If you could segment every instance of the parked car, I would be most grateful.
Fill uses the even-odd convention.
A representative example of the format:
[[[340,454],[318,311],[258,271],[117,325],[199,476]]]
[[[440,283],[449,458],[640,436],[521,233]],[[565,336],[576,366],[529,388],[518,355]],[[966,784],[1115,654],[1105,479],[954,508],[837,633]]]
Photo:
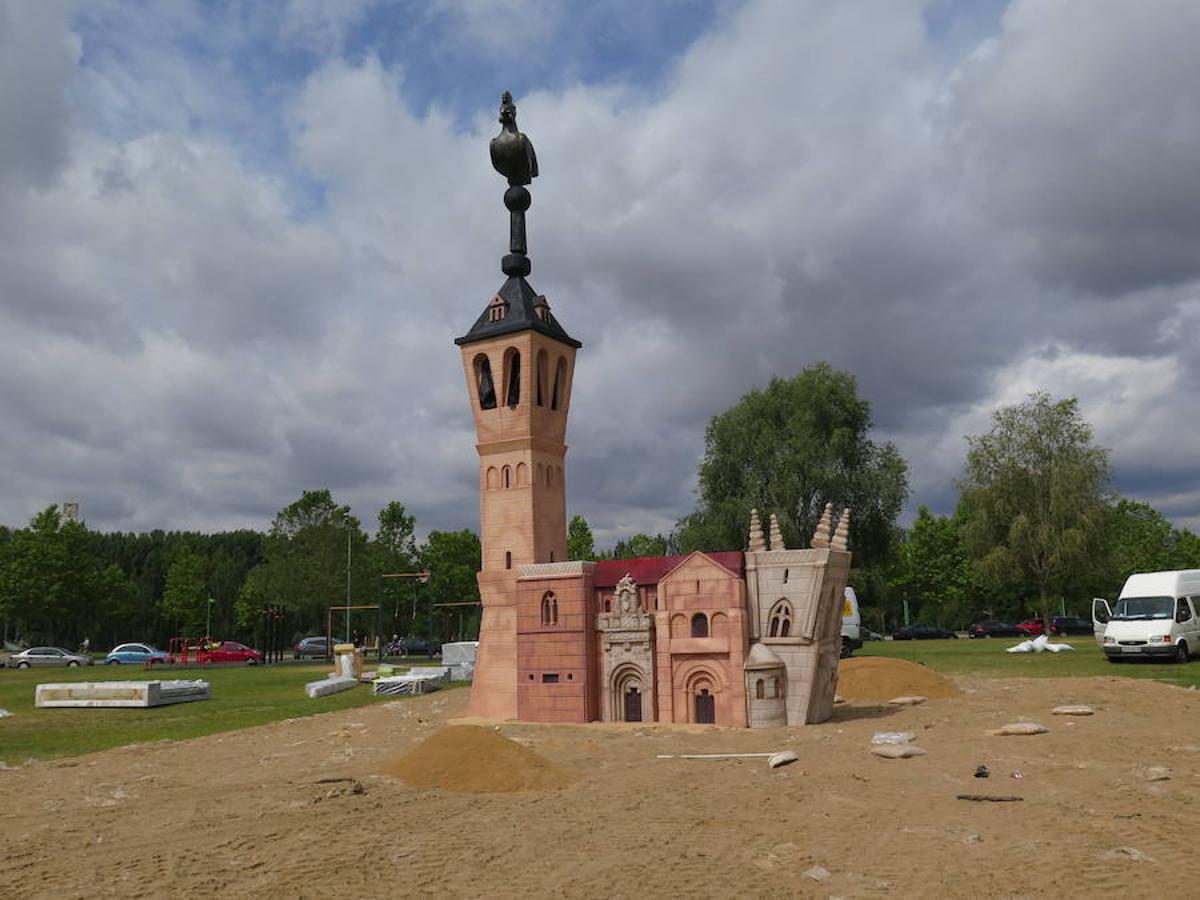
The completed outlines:
[[[242,663],[252,666],[262,663],[263,655],[260,651],[250,648],[243,644],[235,641],[222,641],[208,648],[208,661],[212,663]]]
[[[13,668],[26,669],[33,667],[45,667],[56,666],[75,667],[92,665],[93,661],[90,656],[71,652],[59,647],[34,647],[9,656],[7,665]]]
[[[865,628],[863,630],[863,637],[864,641],[880,641],[884,640],[884,636],[878,632]]]
[[[439,643],[429,641],[423,638],[416,637],[412,637],[405,640],[408,656],[431,656],[440,655],[441,647]]]
[[[1023,636],[1028,637],[1035,637],[1044,634],[1044,622],[1039,616],[1038,618],[1031,618],[1018,623],[1016,626],[1021,631]]]
[[[328,638],[323,636],[305,637],[294,646],[293,650],[295,660],[309,657],[316,658],[325,658],[329,655]]]
[[[1091,621],[1076,616],[1054,616],[1051,623],[1051,634],[1056,635],[1093,635],[1094,627]]]
[[[968,630],[968,637],[973,638],[1012,637],[1021,637],[1026,634],[1015,625],[997,621],[988,621],[980,623],[972,624]],[[1089,627],[1090,634],[1090,622]]]
[[[913,624],[899,628],[893,634],[893,640],[956,639],[958,635],[952,631],[935,626],[918,623]]]
[[[156,648],[149,644],[139,643],[126,643],[114,647],[107,655],[104,661],[106,665],[133,664],[162,664],[172,662],[169,654]]]

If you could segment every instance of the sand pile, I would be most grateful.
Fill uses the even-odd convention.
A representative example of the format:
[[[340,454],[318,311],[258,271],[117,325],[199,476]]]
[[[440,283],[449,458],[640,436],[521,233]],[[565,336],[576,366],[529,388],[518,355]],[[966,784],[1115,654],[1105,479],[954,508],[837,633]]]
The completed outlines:
[[[544,757],[509,739],[493,728],[463,725],[443,728],[432,735],[411,752],[384,766],[377,774],[393,776],[412,786],[432,787],[461,792],[510,792],[561,788],[574,780],[574,773],[551,762]]]
[[[951,682],[939,674],[921,665],[904,660],[875,657],[863,657],[844,660],[839,663],[837,693],[848,701],[884,701],[904,695],[917,695],[933,699],[953,697],[960,693]]]

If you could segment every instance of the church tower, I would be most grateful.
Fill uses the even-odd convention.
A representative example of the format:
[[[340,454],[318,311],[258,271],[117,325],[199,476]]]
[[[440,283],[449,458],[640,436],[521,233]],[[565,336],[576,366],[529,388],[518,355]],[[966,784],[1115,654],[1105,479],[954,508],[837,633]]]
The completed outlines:
[[[568,335],[552,314],[545,297],[536,293],[526,280],[531,270],[525,238],[525,212],[532,201],[526,187],[537,174],[537,160],[527,136],[517,130],[513,100],[505,91],[500,112],[501,133],[491,142],[492,163],[510,182],[503,201],[510,212],[510,251],[501,262],[507,279],[468,332],[454,341],[460,348],[476,433],[479,468],[482,568],[477,575],[482,604],[479,648],[469,715],[499,719],[517,718],[517,579],[520,565],[566,561],[565,438],[576,350],[582,345]]]

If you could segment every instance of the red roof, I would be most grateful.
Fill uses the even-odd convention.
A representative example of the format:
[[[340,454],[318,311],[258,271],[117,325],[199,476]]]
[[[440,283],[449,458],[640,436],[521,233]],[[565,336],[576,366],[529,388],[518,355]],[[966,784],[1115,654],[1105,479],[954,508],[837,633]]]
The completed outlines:
[[[666,575],[691,554],[669,556],[597,561],[594,577],[594,585],[601,588],[614,587],[628,573],[638,585],[647,585],[656,584]],[[709,552],[704,555],[729,570],[737,577],[744,577],[744,555],[742,551]]]

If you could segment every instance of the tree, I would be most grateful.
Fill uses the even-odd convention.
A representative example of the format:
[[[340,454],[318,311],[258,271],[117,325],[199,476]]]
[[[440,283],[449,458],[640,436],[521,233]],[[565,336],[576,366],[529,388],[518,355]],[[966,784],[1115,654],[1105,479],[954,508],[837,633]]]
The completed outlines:
[[[205,560],[186,546],[179,551],[167,572],[166,583],[161,604],[163,612],[182,631],[189,634],[197,634],[205,627],[209,595],[206,584]]]
[[[447,638],[448,622],[455,621],[437,609],[436,604],[479,601],[479,595],[476,574],[481,568],[481,546],[478,536],[468,529],[452,532],[432,531],[420,552],[421,567],[430,572],[429,582],[422,588],[418,619],[424,626],[423,630],[415,623],[410,633],[422,636],[431,634],[440,639]],[[478,611],[472,608],[470,622],[464,621],[463,631],[474,633]]]
[[[868,438],[871,425],[869,403],[859,398],[854,377],[821,362],[790,379],[773,378],[765,389],[753,389],[729,410],[713,418],[706,431],[704,456],[699,469],[700,502],[697,510],[680,522],[678,537],[681,552],[744,548],[751,507],[777,514],[788,547],[808,547],[825,503],[831,502],[839,513],[844,506],[852,509],[850,538],[856,566],[881,566],[887,559],[895,521],[908,495],[907,466],[892,444],[877,445]]]
[[[926,506],[920,505],[916,519],[899,546],[891,586],[900,597],[916,605],[915,611],[920,617],[934,620],[936,624],[962,627],[973,610],[972,605],[970,566],[959,536],[960,524],[950,517],[934,517]]]
[[[964,474],[960,482],[964,545],[981,575],[993,585],[1015,587],[1036,593],[1048,634],[1052,596],[1073,584],[1086,583],[1094,560],[1103,554],[1104,528],[1108,511],[1110,471],[1107,451],[1093,445],[1091,427],[1081,418],[1075,398],[1055,401],[1043,393],[1034,393],[1022,403],[996,410],[990,431],[970,438]]]
[[[414,538],[415,518],[407,514],[404,504],[392,500],[378,514],[378,530],[370,545],[371,559],[374,576],[377,580],[379,595],[386,610],[391,609],[394,615],[402,604],[402,600],[413,588],[407,579],[385,578],[381,576],[392,574],[413,572],[417,567],[416,559],[417,555]],[[398,623],[393,627],[398,629]]]
[[[627,540],[620,540],[615,544],[613,550],[604,558],[615,559],[628,559],[646,557],[653,557],[669,555],[671,544],[670,538],[660,534],[653,536],[638,532]]]
[[[350,566],[351,602],[374,596],[375,584],[367,552],[367,538],[348,506],[337,506],[328,489],[304,491],[300,499],[281,510],[275,517],[264,547],[263,572],[255,588],[269,604],[282,606],[291,613],[293,621],[301,630],[324,629],[326,606],[345,604],[347,596],[347,562]]]
[[[581,515],[576,515],[570,521],[567,531],[567,559],[572,560],[592,560],[596,559],[593,534],[585,518]]]

